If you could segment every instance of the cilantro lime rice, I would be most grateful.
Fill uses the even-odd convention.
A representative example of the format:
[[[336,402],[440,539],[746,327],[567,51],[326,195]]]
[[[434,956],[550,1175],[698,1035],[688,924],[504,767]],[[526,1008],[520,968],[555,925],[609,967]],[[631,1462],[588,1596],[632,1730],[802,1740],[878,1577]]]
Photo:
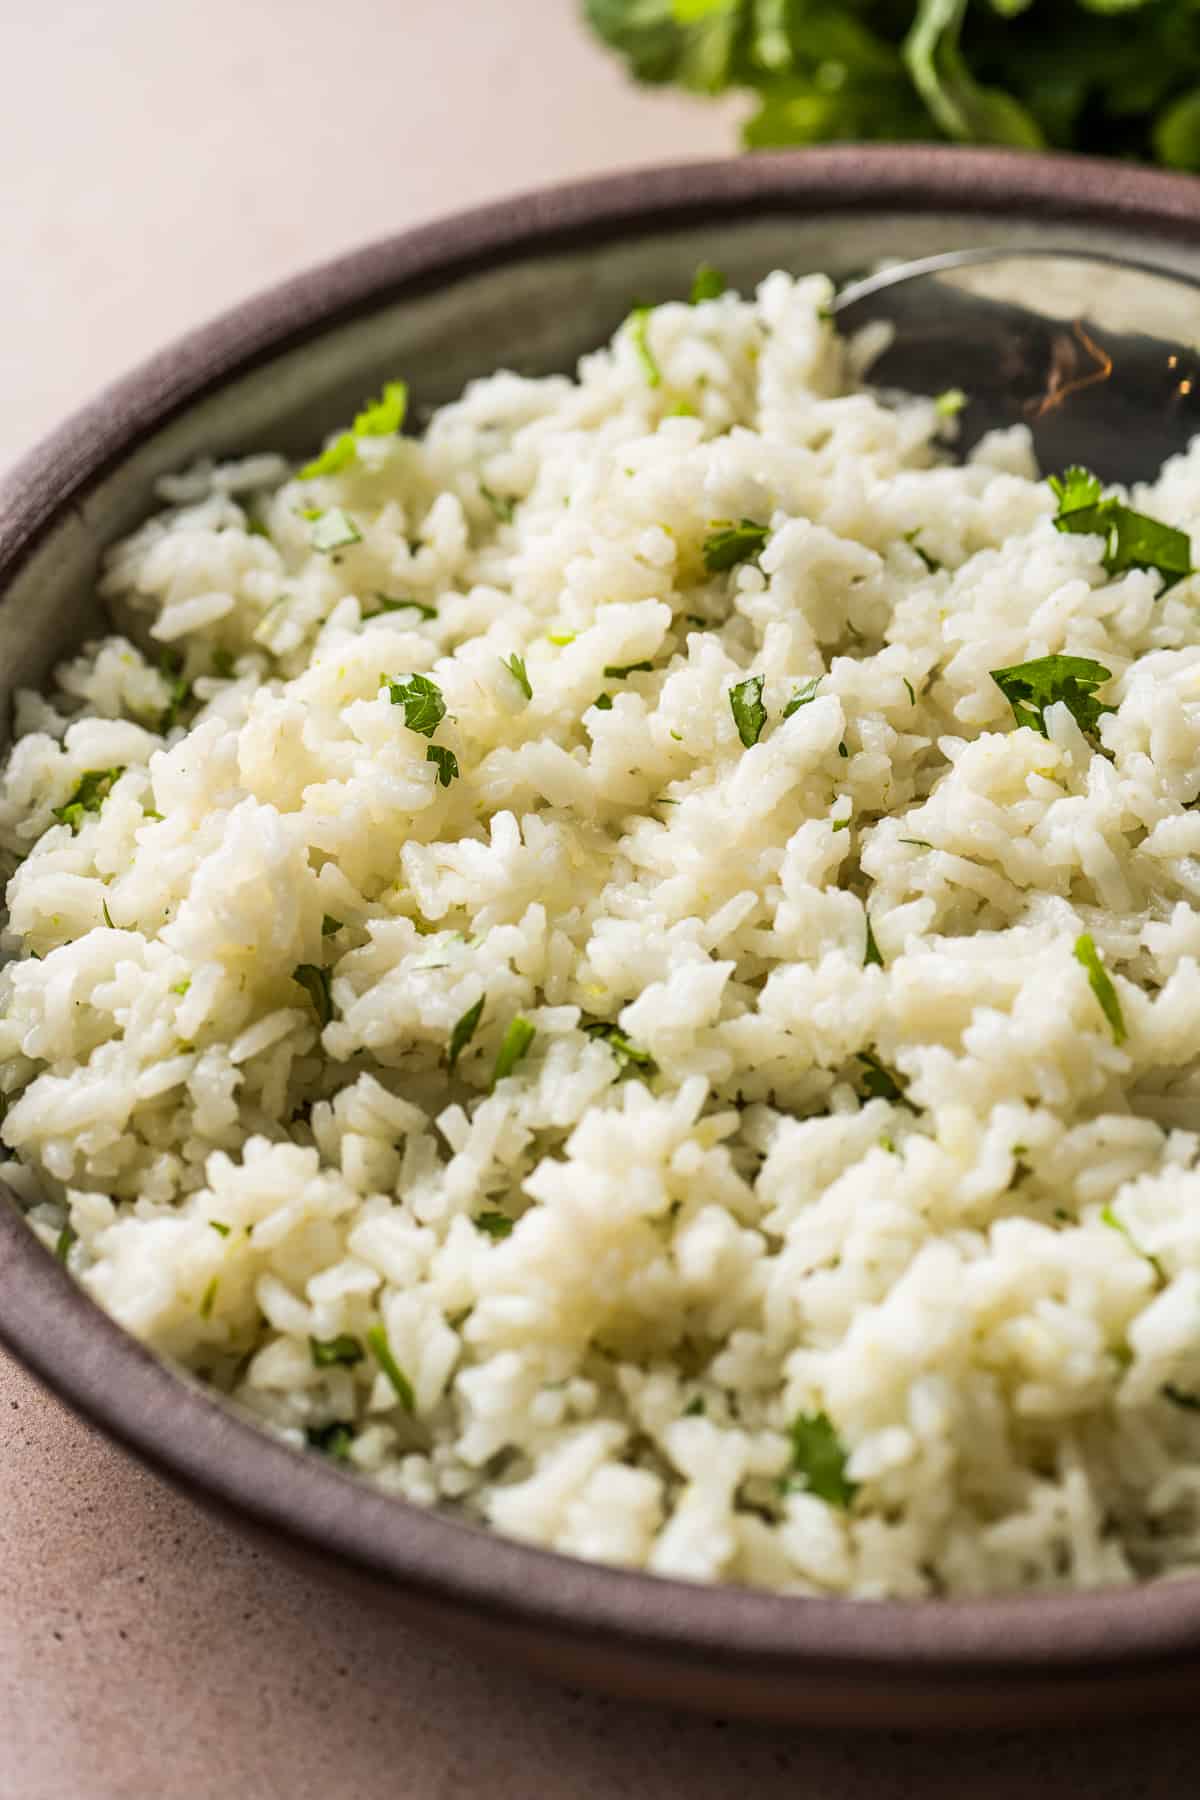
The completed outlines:
[[[1200,449],[1126,497],[1076,471],[1041,480],[1022,430],[987,439],[966,468],[947,460],[956,396],[881,405],[828,322],[829,283],[774,274],[746,301],[706,274],[696,302],[640,310],[569,379],[493,375],[406,437],[399,380],[299,472],[272,456],[195,469],[161,484],[162,510],[107,558],[102,584],[115,629],[61,668],[51,698],[22,694],[0,798],[11,958],[0,979],[6,1170],[41,1238],[115,1320],[292,1442],[421,1505],[443,1504],[559,1551],[689,1578],[870,1597],[1088,1586],[1188,1568],[1200,1551],[1200,656],[1189,533],[1200,518]]]

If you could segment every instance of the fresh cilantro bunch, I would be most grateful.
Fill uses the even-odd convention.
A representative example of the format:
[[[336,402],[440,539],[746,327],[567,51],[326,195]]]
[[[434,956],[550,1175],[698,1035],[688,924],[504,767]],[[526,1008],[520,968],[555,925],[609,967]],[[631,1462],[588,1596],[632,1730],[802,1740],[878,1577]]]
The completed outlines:
[[[1154,161],[1181,169],[1200,169],[1200,0],[746,0],[583,0],[586,18],[603,40],[624,56],[638,81],[676,84],[700,93],[749,92],[759,103],[743,129],[749,147],[813,144],[820,141],[944,139],[1030,148],[1047,147]]]

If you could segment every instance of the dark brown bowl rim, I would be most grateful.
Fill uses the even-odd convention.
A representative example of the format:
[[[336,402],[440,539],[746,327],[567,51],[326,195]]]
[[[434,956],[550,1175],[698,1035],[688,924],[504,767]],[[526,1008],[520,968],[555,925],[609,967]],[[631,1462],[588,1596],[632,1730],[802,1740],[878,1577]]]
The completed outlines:
[[[1200,1652],[1200,1581],[1000,1599],[862,1603],[696,1585],[598,1566],[527,1546],[391,1498],[271,1439],[155,1358],[101,1313],[34,1238],[13,1206],[0,1207],[0,1338],[74,1409],[168,1477],[302,1547],[353,1564],[443,1611],[473,1616],[522,1635],[544,1632],[599,1648],[632,1649],[672,1660],[804,1676],[807,1669],[905,1685],[936,1677],[969,1687],[999,1676],[1117,1675],[1169,1667]],[[445,285],[476,269],[565,248],[736,217],[774,213],[967,212],[1086,227],[1129,227],[1145,242],[1197,242],[1200,190],[1192,178],[1083,159],[937,147],[835,148],[648,169],[543,190],[390,237],[278,285],[179,340],[115,384],[24,457],[0,485],[0,593],[52,523],[149,435],[202,396],[284,350],[398,299]]]

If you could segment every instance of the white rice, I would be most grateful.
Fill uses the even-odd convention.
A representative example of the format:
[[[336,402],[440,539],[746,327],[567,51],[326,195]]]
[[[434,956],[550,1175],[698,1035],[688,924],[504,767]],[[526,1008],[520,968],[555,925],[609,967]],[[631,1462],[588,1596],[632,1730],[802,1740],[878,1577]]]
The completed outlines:
[[[684,1577],[864,1596],[1089,1586],[1194,1566],[1200,1541],[1200,1169],[1200,670],[1195,581],[1103,572],[1099,537],[1061,534],[1022,431],[989,440],[966,467],[946,466],[932,401],[888,409],[856,387],[824,312],[830,285],[773,274],[755,297],[665,306],[621,332],[570,380],[495,375],[434,416],[423,438],[367,437],[342,473],[301,482],[275,457],[196,470],[162,485],[167,508],[110,554],[102,590],[149,651],[111,635],[60,669],[51,701],[23,694],[0,800],[0,841],[14,866],[0,997],[6,1144],[35,1228],[112,1317],[300,1446],[313,1437],[397,1496],[460,1506],[504,1531],[576,1554]],[[1098,751],[1063,704],[1022,730],[988,671],[1063,650],[1111,669]],[[1200,449],[1172,463],[1134,503],[1187,530],[1200,524]],[[761,560],[709,575],[701,551],[717,520],[769,525]],[[433,678],[448,710],[431,739],[411,728],[380,676]],[[1118,1044],[1074,946],[1088,931],[1111,975],[1128,1036]],[[162,644],[184,653],[194,697],[163,737]],[[761,674],[768,724],[750,748],[738,736],[729,690]],[[318,554],[305,508],[349,513],[362,542]],[[122,769],[102,803],[56,820],[89,771]],[[518,1016],[536,1028],[531,1049],[492,1087],[499,1047]],[[482,1018],[452,1075],[445,1064],[454,1025],[482,999]],[[594,1023],[610,1020],[651,1063],[626,1064]],[[865,1051],[891,1071],[908,1102],[876,1096]],[[360,1360],[317,1366],[312,1347],[345,1336]],[[460,776],[441,786],[430,746],[454,752]],[[375,614],[379,592],[437,609]],[[532,694],[504,664],[519,653]]]

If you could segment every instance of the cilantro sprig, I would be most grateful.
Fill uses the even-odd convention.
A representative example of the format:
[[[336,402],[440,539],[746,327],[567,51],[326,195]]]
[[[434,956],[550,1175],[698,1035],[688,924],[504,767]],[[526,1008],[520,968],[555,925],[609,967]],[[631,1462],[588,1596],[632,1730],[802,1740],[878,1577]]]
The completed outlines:
[[[742,563],[752,561],[762,554],[770,535],[770,528],[747,518],[736,521],[714,521],[702,545],[702,555],[706,571],[711,574],[727,571]]]
[[[1027,726],[1048,737],[1045,715],[1046,707],[1061,701],[1067,706],[1083,732],[1095,735],[1101,715],[1115,710],[1112,706],[1095,698],[1096,690],[1111,678],[1111,671],[1092,659],[1069,655],[1055,654],[990,672],[991,678],[1009,701],[1017,726]]]
[[[1054,522],[1059,532],[1100,535],[1104,540],[1103,567],[1108,574],[1117,574],[1133,568],[1157,572],[1162,579],[1164,592],[1193,573],[1189,535],[1135,510],[1114,498],[1103,498],[1101,480],[1084,468],[1072,465],[1061,477],[1049,476],[1049,484],[1058,501],[1058,511]]]
[[[482,1017],[485,1003],[485,996],[481,995],[477,1002],[463,1013],[456,1023],[451,1034],[447,1055],[447,1067],[450,1072],[454,1071],[463,1052],[468,1046],[474,1036]]]
[[[591,1038],[605,1043],[620,1066],[622,1073],[640,1071],[645,1077],[657,1073],[657,1066],[650,1053],[638,1047],[613,1021],[596,1020],[583,1023],[582,1030]]]
[[[381,437],[395,435],[402,427],[407,407],[408,390],[405,381],[387,382],[379,399],[370,402],[356,415],[351,427],[334,438],[320,455],[303,466],[299,472],[299,479],[307,480],[339,472],[357,459],[359,440],[366,437]]]
[[[790,1426],[791,1458],[781,1484],[784,1492],[807,1491],[839,1510],[849,1510],[860,1486],[846,1475],[849,1455],[828,1415],[823,1410],[812,1414],[799,1414]]]
[[[493,1076],[493,1087],[512,1073],[518,1064],[527,1055],[536,1035],[536,1026],[518,1014],[510,1021],[499,1049]]]
[[[412,674],[406,677],[384,678],[392,704],[403,706],[406,728],[426,737],[432,737],[446,715],[446,708],[442,691],[437,683],[423,674]]]
[[[1114,1043],[1119,1046],[1125,1041],[1127,1033],[1119,998],[1091,935],[1085,932],[1076,939],[1073,951],[1074,957],[1085,969],[1091,989],[1109,1025]]]
[[[757,744],[767,721],[767,713],[762,701],[764,679],[763,675],[755,675],[733,685],[729,691],[730,708],[743,746],[749,748]]]

